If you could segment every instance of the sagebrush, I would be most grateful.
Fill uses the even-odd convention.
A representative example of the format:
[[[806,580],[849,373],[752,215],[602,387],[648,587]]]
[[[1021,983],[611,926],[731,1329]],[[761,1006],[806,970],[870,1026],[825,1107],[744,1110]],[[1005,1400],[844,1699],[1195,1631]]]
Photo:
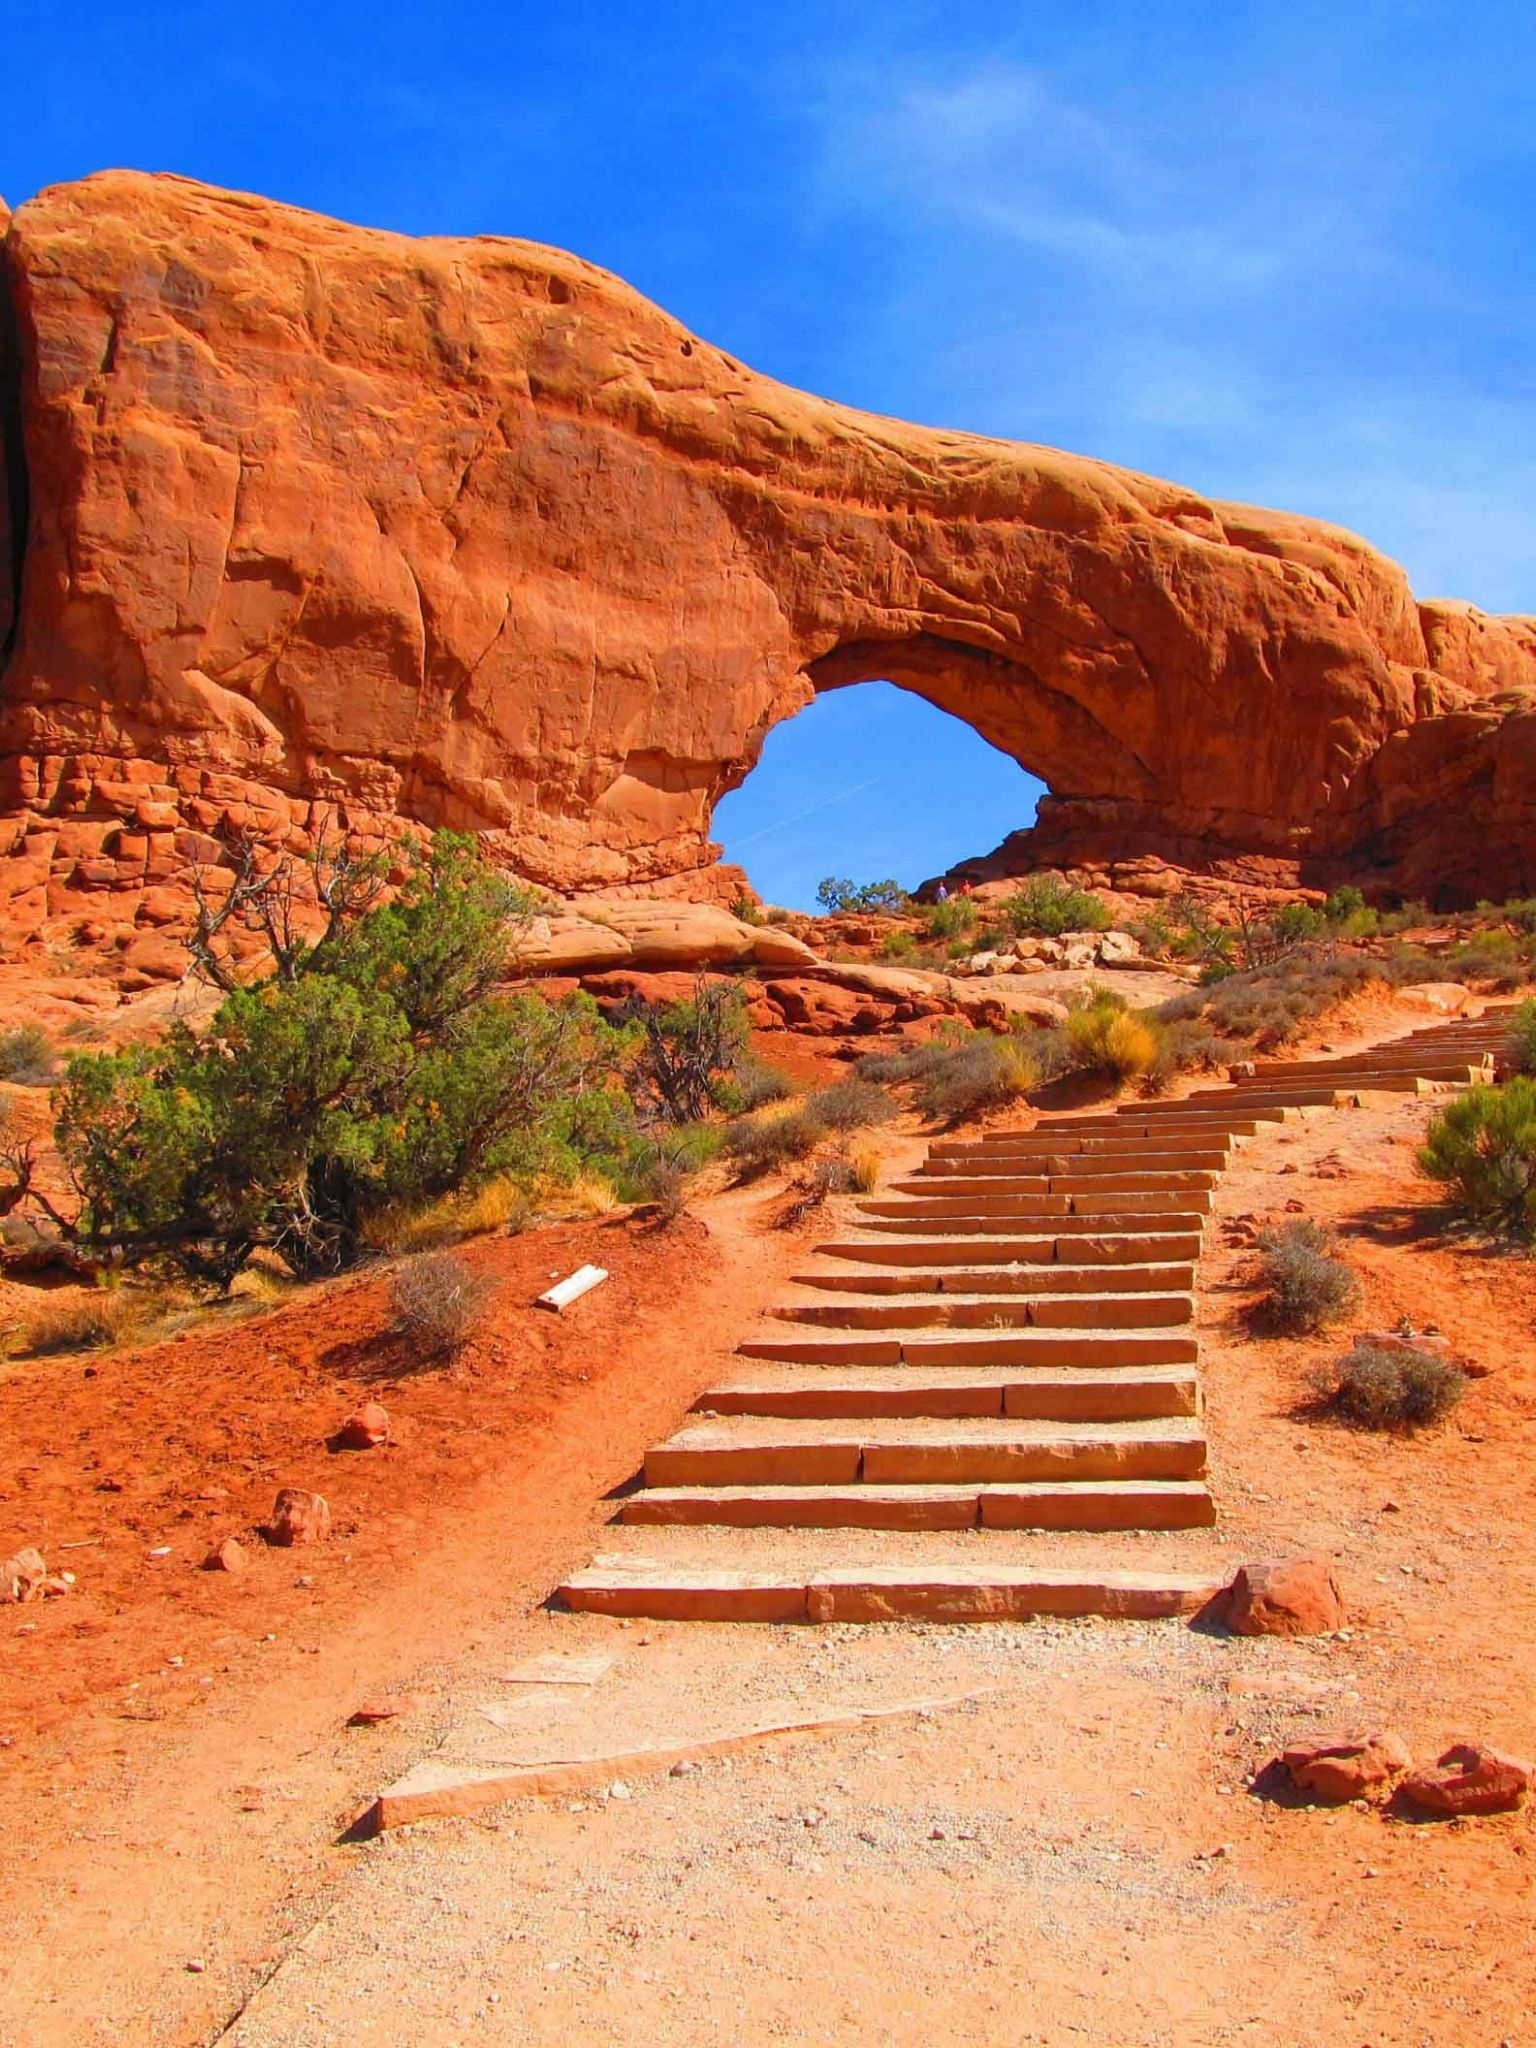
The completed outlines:
[[[1326,1407],[1360,1427],[1409,1433],[1444,1419],[1464,1396],[1467,1378],[1458,1365],[1432,1351],[1418,1348],[1389,1348],[1360,1341],[1351,1351],[1312,1372],[1312,1385]]]
[[[1298,1218],[1261,1233],[1259,1278],[1265,1291],[1258,1305],[1259,1320],[1277,1333],[1294,1336],[1317,1334],[1346,1315],[1358,1297],[1358,1282],[1348,1265],[1336,1255],[1336,1243],[1331,1234],[1310,1219]]]

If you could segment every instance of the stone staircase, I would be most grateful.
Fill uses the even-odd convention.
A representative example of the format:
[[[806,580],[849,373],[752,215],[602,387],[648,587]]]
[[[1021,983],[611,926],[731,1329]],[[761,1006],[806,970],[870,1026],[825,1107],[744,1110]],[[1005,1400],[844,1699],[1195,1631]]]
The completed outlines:
[[[645,1549],[602,1557],[558,1590],[568,1607],[634,1616],[713,1619],[1003,1618],[1035,1613],[1174,1614],[1200,1606],[1222,1579],[1210,1546],[1134,1570],[1106,1567],[1106,1536],[1190,1534],[1214,1525],[1193,1320],[1194,1271],[1214,1187],[1234,1148],[1265,1126],[1356,1102],[1364,1092],[1449,1090],[1490,1076],[1509,1024],[1507,1007],[1335,1059],[1257,1062],[1250,1077],[1170,1102],[1142,1102],[970,1140],[935,1140],[921,1168],[859,1204],[857,1227],[815,1249],[815,1267],[738,1347],[739,1371],[698,1398],[693,1419],[646,1455],[642,1485],[622,1501],[619,1523],[644,1534]]]

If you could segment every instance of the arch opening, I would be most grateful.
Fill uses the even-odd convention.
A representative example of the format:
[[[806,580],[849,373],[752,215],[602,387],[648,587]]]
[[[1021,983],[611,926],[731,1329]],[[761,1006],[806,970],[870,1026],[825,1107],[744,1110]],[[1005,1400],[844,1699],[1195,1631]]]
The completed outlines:
[[[970,719],[936,705],[926,690],[877,676],[811,671],[817,693],[806,707],[771,728],[753,770],[715,808],[711,830],[727,862],[739,864],[766,901],[814,911],[819,883],[830,874],[864,882],[892,877],[909,889],[965,859],[989,852],[1011,833],[1031,824],[1045,785],[980,733]]]

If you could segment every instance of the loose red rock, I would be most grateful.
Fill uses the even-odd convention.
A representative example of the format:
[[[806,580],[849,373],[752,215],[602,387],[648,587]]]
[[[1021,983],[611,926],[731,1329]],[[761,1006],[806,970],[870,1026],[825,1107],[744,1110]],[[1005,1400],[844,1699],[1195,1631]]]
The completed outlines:
[[[1343,1803],[1369,1794],[1412,1767],[1412,1755],[1402,1737],[1387,1729],[1352,1739],[1313,1739],[1291,1744],[1282,1754],[1281,1761],[1296,1787],[1324,1803]]]
[[[1233,1634],[1293,1637],[1329,1633],[1344,1625],[1348,1614],[1331,1561],[1316,1555],[1264,1560],[1240,1567],[1226,1592],[1220,1617]]]
[[[331,1533],[331,1513],[329,1505],[323,1496],[303,1489],[283,1488],[277,1496],[269,1529],[270,1540],[281,1547],[295,1547],[325,1541]]]
[[[371,1698],[359,1704],[349,1716],[349,1726],[373,1726],[399,1718],[411,1712],[415,1704],[413,1699],[405,1694]]]
[[[1515,1810],[1522,1804],[1536,1778],[1536,1766],[1483,1744],[1461,1743],[1445,1751],[1435,1767],[1413,1773],[1402,1781],[1401,1794],[1424,1811],[1444,1816],[1487,1815]]]
[[[343,1423],[338,1434],[339,1443],[345,1448],[363,1450],[376,1448],[390,1439],[390,1419],[388,1413],[380,1403],[370,1401],[362,1404]]]

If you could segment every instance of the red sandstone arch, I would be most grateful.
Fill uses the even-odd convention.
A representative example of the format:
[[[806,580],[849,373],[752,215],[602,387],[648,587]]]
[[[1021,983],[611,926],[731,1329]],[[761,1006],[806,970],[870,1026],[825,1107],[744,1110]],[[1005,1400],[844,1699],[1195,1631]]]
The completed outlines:
[[[1205,500],[1176,486],[1049,450],[912,427],[827,404],[748,372],[607,274],[559,252],[507,240],[412,242],[176,179],[112,173],[44,193],[19,210],[6,236],[1,418],[18,573],[0,576],[0,632],[13,609],[0,713],[0,793],[15,901],[56,917],[104,886],[141,892],[227,825],[302,837],[320,802],[372,832],[406,819],[474,828],[523,872],[556,887],[694,886],[707,862],[710,806],[750,768],[767,730],[817,689],[884,675],[962,717],[1050,785],[1049,851],[1154,845],[1188,859],[1381,860],[1406,873],[1420,844],[1476,888],[1536,885],[1536,764],[1521,692],[1536,689],[1536,625],[1415,602],[1401,571],[1354,537],[1319,523]]]

